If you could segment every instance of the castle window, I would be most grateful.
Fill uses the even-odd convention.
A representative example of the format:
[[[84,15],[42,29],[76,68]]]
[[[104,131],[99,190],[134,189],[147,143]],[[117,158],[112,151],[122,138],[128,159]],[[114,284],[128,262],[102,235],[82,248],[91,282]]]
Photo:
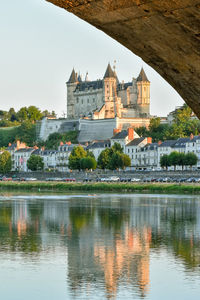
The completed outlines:
[[[82,105],[83,103],[83,98],[82,100]]]
[[[87,103],[89,103],[89,99],[87,99]]]
[[[95,99],[93,97],[93,103],[95,103]]]
[[[77,103],[79,103],[79,99],[77,97]]]

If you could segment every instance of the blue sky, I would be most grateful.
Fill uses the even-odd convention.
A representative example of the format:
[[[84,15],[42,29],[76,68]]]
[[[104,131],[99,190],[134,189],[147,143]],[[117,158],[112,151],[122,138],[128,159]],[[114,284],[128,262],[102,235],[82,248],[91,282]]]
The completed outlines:
[[[55,110],[60,117],[66,110],[66,88],[65,83],[68,79],[73,67],[84,76],[88,70],[90,80],[94,80],[103,77],[108,61],[113,65],[116,59],[116,69],[119,80],[130,81],[132,77],[137,77],[143,65],[148,78],[151,82],[151,114],[163,116],[176,107],[182,105],[183,101],[173,88],[150,67],[143,62],[141,58],[135,55],[110,37],[73,15],[43,0],[9,0],[11,1],[0,1],[0,43],[1,47],[0,64],[0,109],[8,109],[11,107],[18,109],[23,106],[35,105],[41,109]]]

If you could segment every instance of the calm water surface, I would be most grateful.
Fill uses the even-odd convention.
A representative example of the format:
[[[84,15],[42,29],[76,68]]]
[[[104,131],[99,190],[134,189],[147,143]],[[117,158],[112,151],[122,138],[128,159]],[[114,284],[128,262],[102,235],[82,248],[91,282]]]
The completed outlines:
[[[108,194],[98,195],[20,195],[0,194],[0,295],[2,300],[33,300],[40,299],[45,300],[90,299],[168,299],[200,299],[200,196]]]

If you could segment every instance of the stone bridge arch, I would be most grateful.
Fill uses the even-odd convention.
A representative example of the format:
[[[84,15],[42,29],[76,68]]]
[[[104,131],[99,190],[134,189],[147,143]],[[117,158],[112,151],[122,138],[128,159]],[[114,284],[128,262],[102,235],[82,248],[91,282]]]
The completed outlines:
[[[65,9],[98,28],[119,42],[141,58],[158,72],[181,96],[197,115],[200,119],[200,0],[45,0]]]

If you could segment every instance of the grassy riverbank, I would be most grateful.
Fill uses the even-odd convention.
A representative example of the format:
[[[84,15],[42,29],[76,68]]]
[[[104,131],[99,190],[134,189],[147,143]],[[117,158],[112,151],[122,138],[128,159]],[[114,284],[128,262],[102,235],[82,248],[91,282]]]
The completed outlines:
[[[61,182],[57,183],[53,182],[0,182],[0,190],[19,191],[47,191],[64,192],[75,191],[108,192],[146,192],[169,193],[177,193],[200,194],[200,185],[196,184],[173,184],[161,183],[157,184],[153,183],[148,184],[126,183],[67,183]]]

